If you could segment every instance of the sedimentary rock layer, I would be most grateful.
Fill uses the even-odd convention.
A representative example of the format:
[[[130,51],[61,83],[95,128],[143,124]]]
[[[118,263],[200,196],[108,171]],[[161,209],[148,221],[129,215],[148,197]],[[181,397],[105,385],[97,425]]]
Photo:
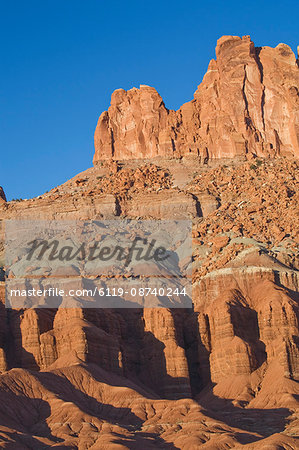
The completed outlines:
[[[229,36],[219,39],[216,51],[217,60],[212,62],[192,101],[182,106],[178,112],[167,110],[157,92],[146,86],[126,92],[120,89],[113,94],[111,108],[100,117],[95,136],[95,165],[65,183],[34,199],[8,201],[0,188],[0,447],[9,449],[42,448],[98,448],[161,449],[283,448],[293,450],[297,449],[299,380],[298,234],[298,160],[291,155],[298,156],[298,67],[290,48],[280,43],[276,48],[255,48],[250,39]],[[13,310],[5,308],[5,265],[3,239],[5,220],[22,218],[34,220],[71,219],[192,219],[192,309],[99,309],[59,308],[39,309],[27,308]],[[39,267],[31,267],[27,275],[34,273]],[[260,158],[260,156],[276,156],[281,158]]]

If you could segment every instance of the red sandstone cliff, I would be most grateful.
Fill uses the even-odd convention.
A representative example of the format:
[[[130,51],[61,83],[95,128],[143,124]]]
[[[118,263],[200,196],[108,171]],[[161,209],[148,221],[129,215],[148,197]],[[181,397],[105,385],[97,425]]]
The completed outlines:
[[[193,100],[183,105],[178,111],[168,110],[160,96],[154,88],[145,85],[126,91],[120,88],[113,93],[109,109],[101,114],[95,132],[95,149],[94,162],[112,158],[117,160],[156,157],[178,157],[189,154],[198,155],[203,159],[212,158],[229,158],[241,155],[273,156],[282,155],[299,156],[299,71],[295,56],[290,48],[284,44],[280,44],[275,48],[266,47],[256,48],[249,37],[224,36],[217,41],[216,54],[217,60],[211,60],[207,72],[195,93]]]
[[[0,193],[0,448],[92,448],[164,449],[281,448],[295,450],[298,431],[299,362],[298,251],[298,160],[290,155],[298,155],[298,68],[290,48],[281,44],[275,48],[256,49],[249,38],[224,37],[217,42],[217,60],[210,63],[209,69],[193,100],[177,111],[168,111],[155,90],[145,86],[126,92],[120,89],[113,94],[111,108],[100,117],[95,138],[96,147],[95,166],[41,196],[30,200],[6,202],[4,192]],[[192,218],[193,256],[193,310],[141,309],[28,309],[8,310],[4,307],[5,285],[3,274],[3,224],[7,219],[95,219],[140,218],[145,219]],[[246,161],[252,154],[263,156],[289,156]],[[223,163],[219,157],[243,156]],[[191,153],[191,158],[174,158]],[[113,158],[124,162],[100,161]],[[154,164],[148,159],[159,155]]]

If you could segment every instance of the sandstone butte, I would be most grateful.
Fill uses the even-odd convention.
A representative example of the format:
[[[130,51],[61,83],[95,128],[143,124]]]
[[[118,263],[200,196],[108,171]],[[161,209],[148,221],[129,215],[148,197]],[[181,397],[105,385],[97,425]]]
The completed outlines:
[[[195,93],[193,100],[183,105],[178,111],[168,110],[165,106],[162,99],[155,89],[145,85],[126,91],[120,88],[113,93],[109,109],[100,116],[95,133],[95,149],[94,162],[109,158],[120,159],[145,158],[158,156],[171,157],[178,157],[186,155],[199,155],[203,160],[209,158],[232,158],[238,156],[274,156],[278,155],[299,156],[298,68],[296,57],[288,45],[280,44],[275,48],[266,47],[256,48],[249,37],[224,36],[217,42],[216,53],[217,59],[210,62],[207,72]]]
[[[193,255],[193,309],[18,309],[5,309],[4,248],[0,241],[0,433],[0,448],[19,449],[61,448],[70,449],[259,449],[297,449],[299,429],[298,408],[299,389],[298,270],[298,204],[299,72],[295,57],[288,45],[280,44],[275,48],[255,48],[249,37],[242,38],[227,36],[218,41],[216,55],[192,100],[175,112],[166,109],[161,98],[153,88],[143,86],[129,91],[119,90],[113,93],[110,109],[101,115],[96,129],[94,165],[67,182],[36,198],[20,201],[8,201],[0,189],[0,230],[3,236],[3,222],[10,218],[51,219],[188,218],[192,219]]]

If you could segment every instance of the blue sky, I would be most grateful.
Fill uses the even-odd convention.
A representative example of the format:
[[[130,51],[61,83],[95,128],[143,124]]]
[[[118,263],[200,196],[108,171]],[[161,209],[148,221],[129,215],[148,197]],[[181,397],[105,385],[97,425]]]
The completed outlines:
[[[216,39],[225,34],[242,35],[250,34],[256,46],[268,45],[275,46],[281,42],[289,44],[295,52],[299,41],[299,1],[272,2],[266,1],[216,1],[212,2],[188,1],[122,1],[82,0],[0,1],[0,144],[0,182],[9,198],[28,198],[42,193],[63,182],[92,165],[93,149],[93,135],[99,114],[108,108],[112,91],[120,87],[126,89],[143,84],[153,85],[162,96],[167,107],[176,109],[183,103],[191,99],[206,70],[210,59],[215,56]]]

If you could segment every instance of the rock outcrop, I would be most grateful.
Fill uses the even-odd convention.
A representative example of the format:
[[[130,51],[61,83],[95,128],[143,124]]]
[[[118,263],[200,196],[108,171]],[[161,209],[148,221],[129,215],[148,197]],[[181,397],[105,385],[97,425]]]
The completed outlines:
[[[6,202],[6,197],[3,189],[0,185],[0,203]]]
[[[207,72],[195,93],[193,100],[183,105],[178,111],[168,110],[160,96],[154,88],[145,85],[126,91],[120,88],[113,93],[109,109],[101,114],[95,132],[95,148],[94,163],[111,158],[116,160],[149,158],[156,157],[179,157],[189,155],[199,156],[204,163],[210,158],[232,158],[240,156],[276,156],[280,155],[299,156],[299,70],[295,56],[289,46],[280,43],[276,48],[264,47],[256,47],[249,37],[224,36],[217,41],[216,54],[217,59],[210,62]]]

